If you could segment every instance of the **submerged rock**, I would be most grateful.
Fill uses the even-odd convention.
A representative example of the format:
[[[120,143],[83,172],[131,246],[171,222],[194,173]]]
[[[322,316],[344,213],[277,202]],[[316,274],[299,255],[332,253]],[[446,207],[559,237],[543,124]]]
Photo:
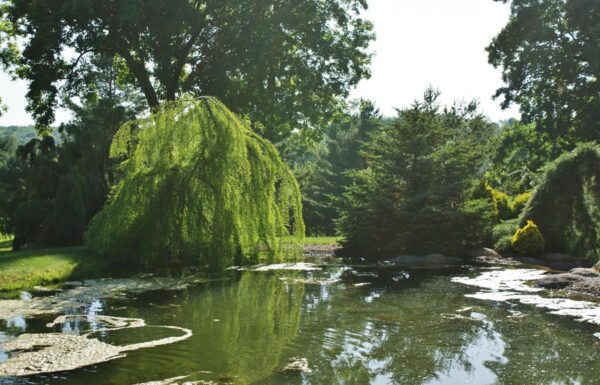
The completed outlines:
[[[305,358],[299,358],[295,357],[290,359],[290,361],[282,370],[283,372],[310,373],[311,373],[311,370],[308,365],[308,360]]]

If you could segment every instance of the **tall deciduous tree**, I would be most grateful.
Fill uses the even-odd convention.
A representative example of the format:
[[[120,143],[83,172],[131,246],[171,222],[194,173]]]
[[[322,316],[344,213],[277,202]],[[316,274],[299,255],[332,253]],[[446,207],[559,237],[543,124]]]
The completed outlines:
[[[502,67],[505,85],[495,94],[504,98],[502,102],[503,108],[517,102],[520,106],[525,123],[536,121],[539,129],[547,130],[553,137],[570,136],[576,140],[595,140],[600,138],[600,33],[600,2],[593,0],[512,0],[511,5],[511,16],[509,22],[494,39],[488,49],[490,63],[496,67]],[[495,0],[505,2],[509,0]]]
[[[323,120],[335,113],[339,102],[359,80],[369,75],[367,67],[371,59],[367,49],[373,37],[371,24],[360,17],[360,11],[366,8],[366,0],[110,0],[106,1],[72,0],[4,0],[3,20],[12,22],[15,27],[9,30],[25,43],[21,58],[16,61],[16,74],[30,81],[28,96],[30,110],[41,125],[52,122],[60,90],[75,94],[79,85],[85,82],[89,72],[80,70],[90,54],[118,56],[124,60],[134,82],[143,91],[149,107],[154,108],[185,93],[216,96],[236,112],[250,116],[270,139],[277,139],[295,128],[322,126]]]

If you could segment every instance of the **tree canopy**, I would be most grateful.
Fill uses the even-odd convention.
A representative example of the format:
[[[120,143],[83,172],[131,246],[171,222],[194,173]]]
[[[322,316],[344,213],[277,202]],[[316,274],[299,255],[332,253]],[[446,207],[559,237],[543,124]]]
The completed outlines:
[[[195,99],[187,97],[179,101],[165,104],[149,117],[125,124],[118,130],[111,147],[111,157],[120,162],[118,182],[107,205],[91,222],[87,235],[87,244],[91,249],[108,257],[116,257],[143,268],[189,265],[207,266],[217,270],[236,264],[272,262],[296,255],[301,251],[304,229],[300,191],[292,172],[284,163],[274,145],[252,131],[248,123],[241,120],[214,98]]]
[[[595,0],[511,0],[511,20],[494,39],[488,48],[490,63],[496,67],[502,67],[504,86],[497,90],[496,96],[503,96],[503,108],[515,102],[521,107],[524,123],[537,122],[538,129],[550,133],[554,139],[560,136],[564,139],[591,140],[600,139],[600,54],[600,30],[598,22],[600,18],[600,3]]]
[[[127,70],[122,79],[136,84],[143,93],[150,108],[157,108],[162,101],[172,101],[186,93],[218,97],[236,112],[249,116],[268,138],[276,140],[297,128],[318,127],[338,110],[340,101],[358,81],[369,75],[370,54],[366,51],[373,37],[371,24],[360,17],[360,11],[367,7],[365,0],[308,0],[302,1],[280,0],[150,0],[146,1],[114,0],[107,1],[69,0],[32,1],[28,0],[3,0],[0,21],[6,26],[0,33],[5,38],[0,57],[13,66],[16,75],[29,81],[29,110],[42,126],[53,121],[55,108],[62,92],[73,97],[94,71],[88,58],[99,54],[119,58]],[[23,46],[22,55],[15,55],[15,44],[9,44],[11,36],[21,39]]]
[[[341,206],[339,229],[344,238],[342,254],[352,257],[383,258],[396,256],[402,253],[461,253],[468,247],[484,241],[486,229],[492,231],[484,222],[490,219],[492,210],[489,200],[483,199],[470,201],[471,189],[479,177],[486,159],[481,156],[495,127],[477,113],[475,104],[443,108],[436,102],[439,94],[430,88],[425,94],[423,101],[416,102],[411,108],[403,109],[392,123],[384,126],[365,147],[364,154],[368,167],[352,173],[352,184],[347,187]]]

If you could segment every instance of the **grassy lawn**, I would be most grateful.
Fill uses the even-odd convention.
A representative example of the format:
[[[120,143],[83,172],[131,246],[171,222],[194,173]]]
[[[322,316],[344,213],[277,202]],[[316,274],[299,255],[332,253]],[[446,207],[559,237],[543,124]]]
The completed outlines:
[[[11,251],[12,239],[0,239],[0,297],[12,296],[23,290],[29,290],[36,286],[50,285],[70,280],[97,277],[107,270],[108,264],[104,261],[87,252],[84,247],[59,248],[53,249],[31,250],[16,252]],[[304,240],[306,245],[334,245],[339,241],[340,237],[308,237]]]
[[[80,247],[40,250],[30,250],[18,252],[10,252],[10,241],[0,242],[0,294],[7,296],[18,291],[31,289],[35,286],[47,285],[73,279],[94,277],[106,268],[103,261],[87,253],[84,247]]]
[[[305,245],[335,245],[340,241],[341,237],[306,237],[305,240]]]

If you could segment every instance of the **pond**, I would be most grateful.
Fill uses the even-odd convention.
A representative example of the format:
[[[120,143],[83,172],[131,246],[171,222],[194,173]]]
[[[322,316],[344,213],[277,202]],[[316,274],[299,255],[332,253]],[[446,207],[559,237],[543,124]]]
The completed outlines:
[[[536,384],[598,384],[600,380],[600,339],[594,336],[600,327],[592,322],[579,322],[572,316],[551,314],[552,310],[516,300],[499,301],[469,297],[481,289],[456,279],[460,277],[473,278],[494,270],[482,267],[466,267],[431,269],[382,269],[329,265],[313,271],[234,271],[224,280],[198,283],[187,288],[140,292],[116,299],[91,300],[81,317],[67,318],[48,327],[57,315],[40,315],[30,318],[16,317],[0,322],[0,342],[13,340],[24,333],[91,333],[91,337],[112,345],[122,346],[181,335],[188,328],[194,335],[172,343],[129,351],[112,360],[73,370],[22,377],[0,377],[0,384],[137,384],[157,381],[269,385],[294,384]],[[105,329],[102,325],[102,315],[140,319],[148,326]],[[305,359],[309,369],[304,372],[286,372],[281,370],[296,359]],[[13,353],[0,350],[0,362],[6,362]],[[154,327],[158,325],[177,326],[182,330]]]

